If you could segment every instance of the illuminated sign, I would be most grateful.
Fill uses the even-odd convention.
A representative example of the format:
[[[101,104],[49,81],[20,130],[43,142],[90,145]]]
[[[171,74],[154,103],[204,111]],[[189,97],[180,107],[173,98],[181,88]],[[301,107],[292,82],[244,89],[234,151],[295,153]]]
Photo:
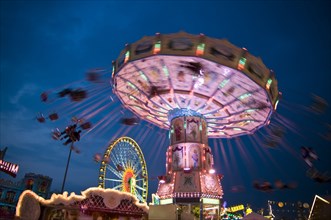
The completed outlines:
[[[0,160],[0,170],[3,171],[8,174],[14,177],[16,177],[17,171],[18,173],[19,165],[4,161],[5,160]]]
[[[220,200],[218,199],[204,198],[202,198],[203,205],[204,204],[216,204],[216,205],[220,204]]]
[[[162,205],[171,204],[173,203],[173,199],[171,198],[167,199],[160,200],[160,204]]]
[[[232,212],[236,212],[244,209],[244,205],[236,205],[238,206],[233,206],[228,208],[227,211]]]
[[[157,194],[152,194],[152,203],[155,205],[160,205],[160,200],[159,196],[155,195]]]

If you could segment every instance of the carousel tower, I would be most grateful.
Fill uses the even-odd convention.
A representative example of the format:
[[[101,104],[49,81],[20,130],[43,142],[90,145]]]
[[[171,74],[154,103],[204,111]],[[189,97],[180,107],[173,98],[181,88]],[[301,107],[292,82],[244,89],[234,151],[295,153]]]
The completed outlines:
[[[217,175],[213,166],[213,156],[210,147],[208,146],[207,125],[206,121],[203,115],[193,110],[182,108],[169,111],[168,116],[170,123],[170,145],[166,153],[166,175],[158,177],[160,181],[157,193],[161,200],[169,199],[175,203],[199,203],[201,198],[206,198],[221,199],[223,194],[222,188],[220,183],[221,175]]]

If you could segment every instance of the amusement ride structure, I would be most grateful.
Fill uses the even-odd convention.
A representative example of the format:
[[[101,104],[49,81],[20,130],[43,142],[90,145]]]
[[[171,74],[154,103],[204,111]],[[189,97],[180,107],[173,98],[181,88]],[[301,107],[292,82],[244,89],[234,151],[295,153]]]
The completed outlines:
[[[120,137],[113,141],[106,150],[104,154],[103,158],[101,162],[99,178],[99,183],[98,187],[107,189],[108,188],[130,193],[136,196],[140,202],[146,202],[148,193],[148,176],[146,164],[144,157],[141,150],[139,146],[132,138],[126,137]]]
[[[208,144],[208,138],[231,138],[243,135],[252,134],[261,127],[268,125],[271,115],[276,109],[280,95],[274,73],[263,64],[261,59],[252,55],[245,49],[238,48],[227,41],[207,37],[202,34],[196,35],[181,32],[176,34],[146,36],[134,43],[128,44],[113,63],[112,82],[113,90],[126,108],[133,112],[136,116],[161,128],[169,130],[170,145],[166,153],[166,174],[159,177],[158,189],[156,194],[161,204],[189,204],[193,203],[218,204],[223,194],[221,183],[222,176],[215,173],[212,151]],[[155,147],[162,147],[155,143]]]

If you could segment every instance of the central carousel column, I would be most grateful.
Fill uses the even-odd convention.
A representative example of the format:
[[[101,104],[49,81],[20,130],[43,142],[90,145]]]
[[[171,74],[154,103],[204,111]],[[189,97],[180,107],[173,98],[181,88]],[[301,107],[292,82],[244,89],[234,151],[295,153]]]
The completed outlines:
[[[207,128],[207,124],[203,115],[190,109],[174,109],[169,112],[168,117],[171,123],[170,136],[170,145],[166,153],[166,175],[159,177],[159,184],[157,192],[161,204],[171,203],[188,204],[206,203],[210,204],[214,201],[216,205],[222,197],[223,193],[220,181],[222,176],[216,174],[214,168],[213,156],[210,148],[208,145]]]

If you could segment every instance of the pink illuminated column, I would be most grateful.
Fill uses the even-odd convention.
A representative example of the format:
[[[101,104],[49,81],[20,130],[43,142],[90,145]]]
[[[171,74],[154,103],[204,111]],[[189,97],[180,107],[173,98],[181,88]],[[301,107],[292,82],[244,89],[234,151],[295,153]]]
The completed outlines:
[[[175,109],[168,113],[171,124],[170,135],[170,145],[166,153],[166,172],[159,184],[157,194],[161,199],[172,198],[174,199],[173,203],[186,203],[199,202],[201,198],[211,198],[218,199],[222,198],[223,193],[220,181],[220,175],[215,174],[213,158],[211,149],[208,145],[207,128],[207,124],[203,116],[203,115],[188,109]]]

